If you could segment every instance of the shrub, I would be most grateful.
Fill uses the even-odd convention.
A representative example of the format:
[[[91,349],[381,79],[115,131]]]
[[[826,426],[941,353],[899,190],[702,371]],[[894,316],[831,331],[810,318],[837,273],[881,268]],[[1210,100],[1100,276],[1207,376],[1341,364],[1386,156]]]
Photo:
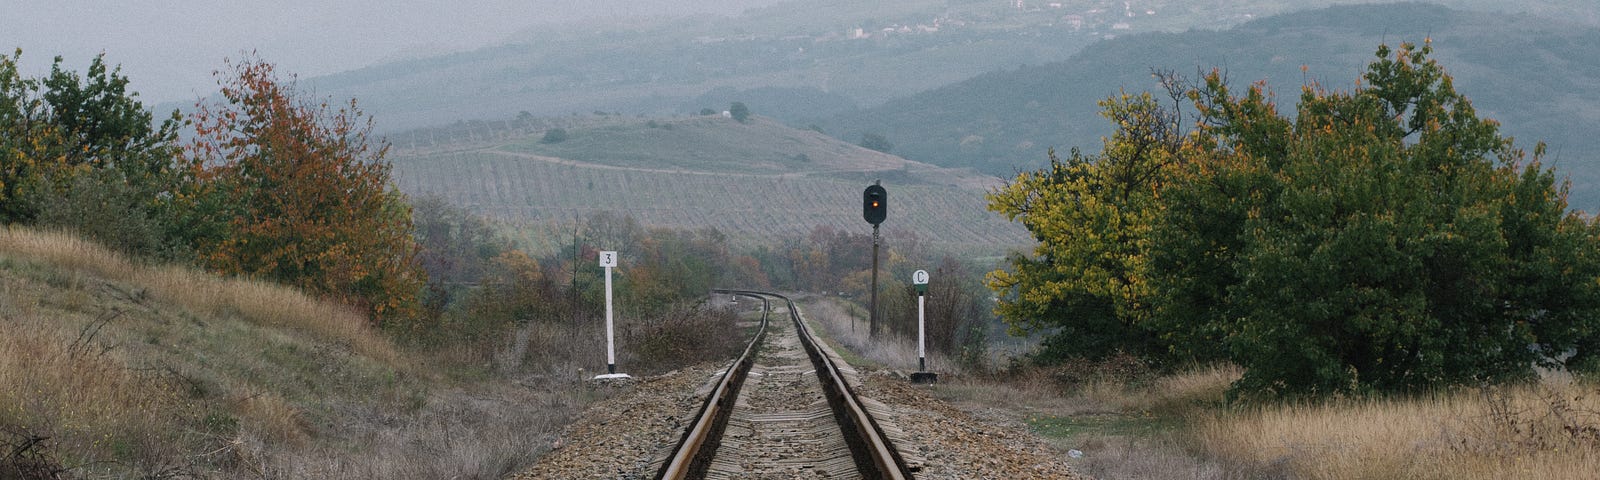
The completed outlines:
[[[658,368],[674,368],[702,362],[728,359],[738,354],[750,339],[736,328],[737,315],[729,308],[713,309],[700,304],[681,304],[658,315],[648,318],[635,334],[635,348],[640,361]]]
[[[545,132],[539,143],[550,144],[561,143],[569,138],[568,132],[562,128],[553,128]]]
[[[78,175],[64,191],[41,192],[31,196],[32,202],[39,206],[37,225],[72,231],[106,246],[125,253],[147,257],[173,258],[186,256],[177,253],[182,247],[166,235],[170,226],[148,209],[146,193],[122,181],[120,171],[101,169]]]

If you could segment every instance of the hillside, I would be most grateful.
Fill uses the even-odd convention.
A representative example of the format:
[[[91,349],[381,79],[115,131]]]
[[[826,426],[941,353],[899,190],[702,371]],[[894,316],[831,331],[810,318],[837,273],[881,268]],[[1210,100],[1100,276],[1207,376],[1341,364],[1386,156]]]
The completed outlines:
[[[1231,81],[1242,84],[1265,79],[1284,103],[1293,100],[1300,86],[1311,81],[1335,89],[1351,89],[1379,44],[1432,39],[1436,56],[1455,78],[1455,87],[1473,100],[1480,115],[1501,121],[1504,132],[1529,149],[1538,139],[1548,143],[1555,167],[1573,178],[1572,206],[1591,211],[1600,210],[1600,156],[1600,138],[1592,134],[1600,119],[1600,32],[1590,23],[1575,23],[1525,15],[1467,12],[1419,3],[1336,7],[1256,20],[1228,30],[1130,35],[1099,43],[1066,61],[987,74],[960,83],[835,118],[823,125],[842,138],[853,138],[861,132],[879,132],[897,145],[897,153],[908,158],[950,167],[971,167],[997,176],[1044,164],[1047,148],[1096,150],[1111,127],[1098,114],[1096,102],[1123,90],[1136,92],[1156,89],[1151,69],[1170,70],[1193,78],[1196,70],[1223,69]],[[1574,6],[1547,13],[1569,12],[1572,19],[1592,18],[1592,4],[1586,11]]]
[[[453,137],[448,130],[411,132],[393,137],[397,147],[391,156],[399,186],[411,195],[438,194],[455,203],[515,226],[535,250],[551,248],[563,242],[559,225],[581,215],[604,210],[631,215],[645,225],[685,228],[714,227],[739,244],[775,244],[805,235],[818,225],[850,230],[870,229],[861,218],[860,194],[864,186],[881,179],[890,191],[890,220],[882,224],[885,236],[914,237],[931,247],[994,255],[1026,242],[1026,231],[985,210],[984,192],[1000,183],[998,178],[918,163],[841,142],[815,131],[795,129],[756,115],[747,124],[719,116],[643,119],[608,116],[565,120],[558,124],[505,122]],[[547,128],[564,128],[569,137],[560,143],[540,143]]]
[[[451,379],[439,362],[418,358],[369,327],[367,319],[350,307],[315,299],[280,285],[220,277],[182,267],[145,265],[70,235],[0,226],[0,453],[0,478],[164,478],[398,478],[499,477],[545,449],[550,431],[565,423],[581,405],[572,395],[572,384],[532,391],[494,376],[480,383]]]

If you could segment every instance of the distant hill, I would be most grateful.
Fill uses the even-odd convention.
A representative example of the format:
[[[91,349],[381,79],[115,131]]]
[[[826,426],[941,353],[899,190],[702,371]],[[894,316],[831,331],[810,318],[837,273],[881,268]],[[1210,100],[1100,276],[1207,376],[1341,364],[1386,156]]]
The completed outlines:
[[[816,131],[792,128],[758,115],[743,123],[719,115],[647,119],[611,115],[482,123],[408,132],[392,136],[394,172],[401,189],[412,195],[435,194],[512,226],[533,249],[551,248],[564,242],[561,225],[601,210],[630,215],[646,225],[691,229],[714,227],[740,245],[773,244],[803,236],[819,225],[859,233],[871,229],[861,218],[861,189],[880,179],[890,191],[890,219],[883,224],[884,234],[945,251],[994,256],[1027,243],[1028,237],[1023,228],[985,210],[984,192],[1000,183],[999,178],[919,163],[845,143]],[[547,143],[545,133],[558,127],[566,132],[564,141]]]
[[[729,101],[743,101],[757,113],[802,126],[830,116],[954,83],[996,70],[1060,61],[1103,39],[1140,33],[1229,28],[1255,18],[1361,0],[1025,0],[900,0],[889,2],[842,0],[793,0],[755,9],[736,16],[706,16],[665,20],[614,18],[532,29],[503,44],[465,52],[408,59],[305,80],[321,94],[360,99],[364,109],[377,117],[380,130],[391,132],[464,120],[512,117],[524,111],[538,117],[599,111],[630,114],[667,115],[726,108]],[[1591,0],[1438,0],[1449,5],[1477,10],[1525,12],[1600,24]]]
[[[848,109],[959,81],[989,70],[1061,59],[1099,38],[1090,32],[1053,27],[1051,12],[1017,10],[998,0],[986,2],[805,0],[758,9],[736,17],[699,17],[666,21],[629,19],[607,24],[580,24],[534,30],[507,44],[461,53],[400,61],[306,80],[324,94],[359,98],[388,131],[424,127],[461,120],[511,117],[524,110],[540,117],[597,111],[660,115],[698,112],[702,108],[726,109],[728,101],[718,93],[754,90],[752,98],[740,98],[756,113],[795,122],[832,115],[840,110],[814,112],[817,107]],[[825,103],[801,104],[762,88],[828,94]],[[1150,22],[1134,22],[1141,29],[1154,28]]]
[[[1281,103],[1291,103],[1304,83],[1317,82],[1328,88],[1351,89],[1380,43],[1418,42],[1431,38],[1438,58],[1455,78],[1455,86],[1472,100],[1480,115],[1501,121],[1504,132],[1529,149],[1538,139],[1548,143],[1555,167],[1573,178],[1572,206],[1590,211],[1600,209],[1600,139],[1600,27],[1524,15],[1458,11],[1427,4],[1345,6],[1295,13],[1248,22],[1230,30],[1128,35],[1094,45],[1065,61],[986,74],[963,82],[844,115],[823,123],[827,130],[849,140],[866,131],[882,134],[896,145],[896,153],[915,160],[951,167],[967,167],[1002,176],[1044,164],[1047,148],[1097,150],[1110,127],[1098,114],[1096,102],[1121,91],[1137,92],[1156,89],[1151,69],[1166,69],[1193,77],[1198,70],[1223,69],[1232,82],[1243,84],[1264,79],[1278,94]],[[1573,10],[1575,19],[1589,13]]]

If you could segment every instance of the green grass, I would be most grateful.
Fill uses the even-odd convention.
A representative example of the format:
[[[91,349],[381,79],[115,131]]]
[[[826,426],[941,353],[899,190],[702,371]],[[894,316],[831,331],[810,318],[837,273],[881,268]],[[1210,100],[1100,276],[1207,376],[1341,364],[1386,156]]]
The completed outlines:
[[[841,145],[832,139],[812,131],[781,128],[757,117],[743,123],[716,116],[670,120],[658,120],[573,129],[569,130],[569,139],[558,143],[543,143],[540,139],[530,138],[507,145],[501,150],[551,156],[590,163],[637,168],[759,174],[816,171],[832,166],[844,167],[875,162],[884,164],[890,160]]]

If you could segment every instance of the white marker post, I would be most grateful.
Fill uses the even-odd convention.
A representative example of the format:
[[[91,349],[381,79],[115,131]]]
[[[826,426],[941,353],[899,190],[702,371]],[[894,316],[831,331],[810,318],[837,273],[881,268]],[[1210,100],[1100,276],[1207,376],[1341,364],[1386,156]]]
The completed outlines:
[[[615,362],[613,316],[612,269],[617,266],[617,251],[600,251],[599,256],[599,266],[603,267],[605,272],[605,291],[606,307],[605,314],[606,326],[607,374],[595,376],[596,379],[622,378],[628,378],[630,375],[616,373]]]
[[[936,374],[926,371],[925,362],[925,296],[930,275],[924,270],[917,270],[912,275],[913,284],[917,292],[918,302],[918,345],[919,371],[912,374],[911,378],[913,383],[919,384],[936,382],[937,378]]]

